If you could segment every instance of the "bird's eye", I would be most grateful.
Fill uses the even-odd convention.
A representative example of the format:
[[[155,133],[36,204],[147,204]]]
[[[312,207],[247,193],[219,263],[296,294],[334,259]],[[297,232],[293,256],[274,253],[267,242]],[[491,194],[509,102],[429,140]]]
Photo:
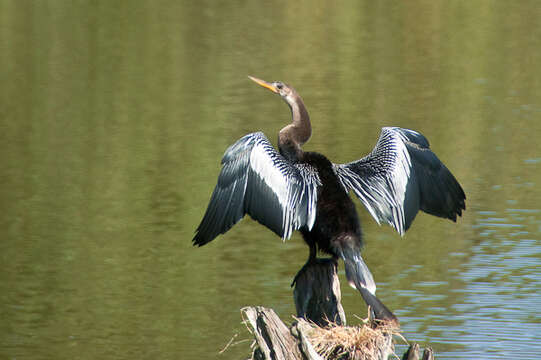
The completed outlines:
[[[280,90],[283,88],[283,84],[281,83],[277,83],[276,87]]]

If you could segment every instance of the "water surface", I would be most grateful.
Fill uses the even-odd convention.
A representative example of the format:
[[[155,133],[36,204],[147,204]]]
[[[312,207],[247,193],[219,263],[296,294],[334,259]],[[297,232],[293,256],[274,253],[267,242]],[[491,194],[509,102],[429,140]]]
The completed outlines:
[[[225,148],[250,131],[264,131],[271,140],[289,120],[288,108],[281,100],[250,82],[245,75],[289,82],[301,93],[312,117],[314,134],[305,149],[322,152],[338,164],[356,159],[371,151],[382,126],[400,126],[421,131],[466,189],[468,210],[456,224],[421,214],[403,239],[387,226],[379,227],[357,201],[365,237],[364,256],[376,279],[380,298],[401,318],[405,338],[434,348],[439,359],[503,358],[532,359],[541,352],[541,145],[541,7],[538,2],[351,2],[340,5],[321,2],[131,2],[0,1],[0,245],[0,357],[10,359],[247,358],[251,339],[241,321],[239,309],[250,304],[272,307],[288,322],[295,311],[289,284],[309,253],[298,234],[286,243],[248,218],[214,242],[197,250],[190,240],[203,214],[219,172],[219,163]],[[343,304],[351,324],[367,312],[360,297],[342,281]],[[234,335],[241,343],[218,353]]]

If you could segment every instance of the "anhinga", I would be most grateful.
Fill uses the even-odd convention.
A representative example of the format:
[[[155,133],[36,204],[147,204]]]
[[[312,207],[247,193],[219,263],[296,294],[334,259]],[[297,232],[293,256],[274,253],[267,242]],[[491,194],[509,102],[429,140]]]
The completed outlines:
[[[465,194],[458,181],[430,149],[427,139],[418,132],[396,127],[383,127],[378,141],[371,153],[361,159],[345,164],[335,164],[319,153],[303,151],[301,147],[311,137],[311,125],[307,110],[299,94],[291,87],[279,81],[270,83],[253,77],[248,77],[258,84],[281,96],[291,109],[292,122],[278,133],[278,153],[262,132],[247,134],[226,150],[222,160],[222,169],[206,212],[193,240],[194,245],[202,246],[227,231],[247,214],[286,240],[298,229],[310,248],[308,263],[316,260],[316,252],[320,250],[344,261],[346,276],[351,286],[357,288],[378,319],[394,319],[394,315],[375,297],[376,286],[371,273],[361,257],[361,236],[360,223],[354,204],[347,193],[352,190],[378,223],[385,222],[391,225],[402,235],[410,226],[419,210],[455,221],[465,208]]]

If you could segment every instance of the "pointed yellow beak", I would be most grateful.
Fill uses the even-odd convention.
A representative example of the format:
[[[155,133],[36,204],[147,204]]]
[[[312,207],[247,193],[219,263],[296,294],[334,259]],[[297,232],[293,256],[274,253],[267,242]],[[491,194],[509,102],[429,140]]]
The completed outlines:
[[[279,93],[278,92],[277,88],[273,85],[272,84],[260,79],[250,76],[248,76],[250,79],[259,85],[266,88],[275,93]]]

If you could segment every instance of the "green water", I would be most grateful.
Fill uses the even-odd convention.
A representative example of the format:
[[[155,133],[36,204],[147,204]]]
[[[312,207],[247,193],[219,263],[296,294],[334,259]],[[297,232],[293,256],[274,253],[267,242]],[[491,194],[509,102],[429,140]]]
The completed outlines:
[[[245,133],[263,130],[272,141],[289,119],[287,105],[248,80],[247,75],[288,82],[301,93],[312,117],[314,135],[304,149],[321,152],[338,164],[357,159],[371,151],[382,126],[399,126],[418,130],[428,137],[433,149],[459,179],[467,195],[467,211],[457,224],[421,214],[403,239],[388,226],[379,227],[359,204],[366,246],[363,255],[378,283],[378,295],[400,317],[406,339],[434,347],[438,359],[507,358],[534,359],[541,350],[541,144],[541,3],[533,1],[406,2],[352,2],[76,1],[0,1],[0,359],[122,359],[145,358],[178,359],[247,359],[251,338],[241,321],[239,309],[249,304],[273,307],[286,322],[294,312],[290,282],[309,254],[298,233],[286,243],[249,218],[209,245],[196,250],[190,244],[215,184],[223,151]],[[342,282],[343,305],[351,324],[367,312],[359,295]],[[240,343],[218,353],[234,335]]]

